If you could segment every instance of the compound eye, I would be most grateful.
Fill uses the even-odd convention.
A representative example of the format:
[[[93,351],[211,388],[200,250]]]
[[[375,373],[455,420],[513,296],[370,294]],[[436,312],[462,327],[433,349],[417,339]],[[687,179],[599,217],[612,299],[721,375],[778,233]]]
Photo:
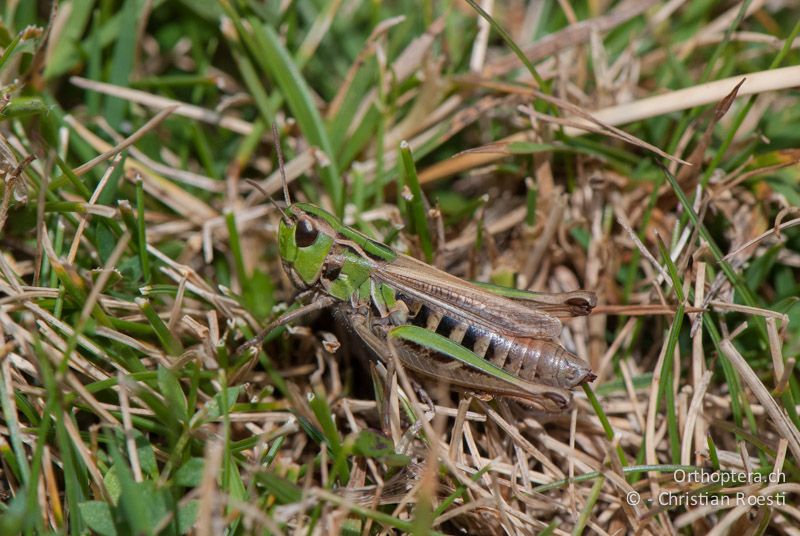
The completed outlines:
[[[319,232],[311,223],[309,220],[303,219],[298,222],[295,232],[295,240],[297,245],[302,248],[310,246],[315,242]]]

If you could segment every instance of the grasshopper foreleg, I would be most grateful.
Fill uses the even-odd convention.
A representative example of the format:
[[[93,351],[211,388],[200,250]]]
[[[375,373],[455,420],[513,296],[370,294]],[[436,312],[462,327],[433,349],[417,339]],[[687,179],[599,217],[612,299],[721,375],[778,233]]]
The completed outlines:
[[[258,335],[239,346],[233,355],[237,357],[250,348],[260,345],[269,334],[273,330],[300,318],[304,317],[311,313],[328,307],[335,303],[334,299],[328,296],[320,296],[312,302],[299,308],[285,313],[261,330]]]

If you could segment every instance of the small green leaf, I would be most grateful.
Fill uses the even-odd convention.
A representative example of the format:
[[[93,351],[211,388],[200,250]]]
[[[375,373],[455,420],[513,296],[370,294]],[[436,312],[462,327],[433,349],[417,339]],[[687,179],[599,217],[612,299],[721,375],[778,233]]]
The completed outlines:
[[[333,456],[334,467],[339,478],[342,483],[346,484],[349,478],[349,468],[348,468],[340,434],[333,418],[333,413],[324,396],[323,394],[309,396],[309,404],[322,428],[323,434]]]
[[[302,416],[303,415],[295,414],[296,418],[298,419],[298,423],[303,430],[315,443],[320,444],[324,442],[325,438],[322,432],[308,419]]]
[[[148,437],[139,430],[133,429],[133,435],[135,439],[136,448],[140,466],[143,472],[154,479],[158,479],[158,468],[153,447]]]
[[[79,510],[84,521],[93,531],[102,536],[117,536],[117,531],[114,523],[112,509],[108,503],[100,501],[88,501],[79,504]]]
[[[262,319],[267,317],[270,313],[274,304],[273,294],[274,288],[272,279],[264,272],[260,270],[255,270],[251,277],[249,284],[249,289],[251,297],[250,309],[257,317]]]
[[[16,534],[21,533],[23,527],[28,518],[27,511],[27,493],[19,493],[8,502],[4,504],[4,511],[0,515],[0,534]]]
[[[354,445],[356,452],[363,456],[376,457],[390,453],[395,453],[395,448],[391,439],[376,431],[366,429],[359,432]]]
[[[178,523],[178,529],[180,534],[186,534],[190,532],[197,518],[197,514],[199,509],[199,500],[191,500],[179,507],[177,519]]]
[[[110,453],[114,461],[113,467],[118,478],[121,490],[116,509],[119,516],[133,533],[148,533],[152,528],[154,521],[150,515],[150,508],[149,498],[151,491],[146,489],[139,483],[135,481],[132,471],[115,444],[111,443]],[[111,433],[106,435],[111,441]]]
[[[266,488],[268,492],[274,496],[277,504],[285,504],[298,503],[302,498],[303,494],[301,488],[286,479],[279,476],[273,472],[269,471],[267,472],[256,474],[256,480]]]
[[[103,477],[104,484],[109,495],[114,504],[116,505],[122,492],[119,476],[117,473],[116,466],[112,465]]]
[[[222,416],[222,392],[216,394],[212,400],[207,404],[207,414],[209,418],[214,419],[218,418]],[[227,403],[225,407],[229,408],[233,406],[241,391],[242,386],[234,386],[232,387],[228,387],[227,392]]]
[[[403,177],[404,183],[410,190],[413,197],[408,204],[409,212],[409,218],[413,232],[419,237],[421,246],[427,262],[432,262],[433,256],[433,245],[430,233],[426,211],[424,195],[422,191],[409,144],[404,140],[400,145],[400,159],[402,163]]]
[[[546,144],[527,142],[512,142],[507,144],[506,149],[512,154],[518,155],[539,153],[540,152],[544,152],[567,151],[571,149],[570,147],[562,145]]]
[[[108,82],[120,86],[128,86],[138,48],[137,43],[138,32],[132,31],[126,31],[128,22],[139,20],[139,15],[144,9],[144,2],[139,2],[135,0],[126,0],[121,7],[121,30],[117,32],[108,75]],[[105,111],[103,115],[112,127],[117,128],[125,117],[129,108],[129,103],[124,99],[108,96],[105,101]]]
[[[33,97],[16,97],[10,101],[6,107],[0,113],[0,120],[24,118],[28,116],[42,114],[47,112],[47,106],[40,99]]]
[[[137,298],[135,302],[150,323],[168,355],[175,356],[179,356],[183,351],[183,346],[181,342],[170,330],[147,299]]]
[[[159,365],[157,373],[158,383],[161,392],[170,407],[175,411],[177,418],[183,422],[188,422],[187,405],[186,398],[180,383],[174,373],[163,365]]]
[[[204,459],[199,457],[194,457],[188,460],[175,472],[173,480],[177,485],[187,487],[195,487],[199,485],[202,479],[204,468]]]
[[[65,10],[67,14],[67,20],[60,31],[58,46],[53,46],[52,51],[44,65],[44,78],[50,80],[69,71],[80,59],[78,46],[89,22],[95,2],[91,1],[81,1],[77,2],[70,2]],[[95,28],[93,35],[99,34],[99,30]]]
[[[392,466],[404,466],[410,464],[410,457],[396,453],[396,449],[391,439],[374,430],[365,429],[360,431],[355,440],[353,447],[354,453],[369,458],[373,458]]]
[[[118,238],[112,231],[105,221],[97,219],[95,225],[95,231],[94,236],[96,245],[102,262],[105,263],[112,253],[118,242]]]

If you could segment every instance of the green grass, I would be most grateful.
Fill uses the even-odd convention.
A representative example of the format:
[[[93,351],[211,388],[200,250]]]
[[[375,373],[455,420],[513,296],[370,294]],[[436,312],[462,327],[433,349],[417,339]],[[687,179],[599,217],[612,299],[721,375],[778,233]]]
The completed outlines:
[[[787,483],[800,483],[800,444],[771,421],[753,390],[757,381],[771,393],[791,430],[800,428],[796,363],[800,350],[800,233],[794,224],[729,257],[742,244],[797,216],[800,203],[800,99],[780,76],[766,82],[775,92],[736,97],[728,109],[714,109],[723,98],[673,111],[650,109],[645,119],[613,126],[694,165],[689,172],[641,145],[598,134],[572,135],[545,118],[572,121],[568,105],[590,112],[726,78],[752,80],[757,72],[800,64],[793,41],[800,32],[799,9],[770,3],[747,15],[748,3],[690,2],[665,17],[661,6],[616,19],[617,3],[600,13],[596,2],[547,3],[496,3],[488,14],[475,2],[143,2],[61,2],[54,19],[33,1],[0,5],[0,386],[0,534],[182,534],[220,526],[229,534],[304,533],[578,533],[591,528],[631,531],[697,533],[684,515],[695,507],[658,506],[655,490],[732,496],[735,485],[683,487],[672,478],[675,470],[735,471],[780,472]],[[488,402],[497,413],[419,378],[427,397],[398,388],[392,365],[372,365],[327,311],[273,331],[255,353],[235,350],[299,301],[281,267],[276,236],[279,213],[248,179],[280,200],[276,141],[284,153],[292,200],[319,204],[365,234],[460,277],[563,292],[585,288],[600,296],[595,314],[567,322],[562,344],[591,363],[600,380],[574,392],[574,414],[543,416],[503,399]],[[756,533],[785,532],[800,525],[786,510],[771,506]],[[698,366],[712,374],[693,429],[685,428],[690,401],[700,381]],[[406,337],[450,355],[463,347],[406,327]],[[750,377],[725,356],[729,336],[754,373]],[[153,96],[189,105],[156,117]],[[698,316],[696,282],[703,265],[703,295],[716,294]],[[136,142],[101,161],[94,159],[141,129]],[[704,516],[708,524],[735,522],[724,507]],[[482,62],[474,48],[486,24],[489,35]],[[577,23],[591,19],[605,29],[594,37]],[[631,490],[644,500],[636,508],[621,507]],[[681,448],[687,434],[692,438],[687,466]],[[786,505],[800,501],[796,491],[782,491]],[[109,92],[71,77],[117,86]],[[766,316],[777,317],[777,340]],[[751,492],[777,493],[760,483]],[[139,91],[134,103],[121,89]]]

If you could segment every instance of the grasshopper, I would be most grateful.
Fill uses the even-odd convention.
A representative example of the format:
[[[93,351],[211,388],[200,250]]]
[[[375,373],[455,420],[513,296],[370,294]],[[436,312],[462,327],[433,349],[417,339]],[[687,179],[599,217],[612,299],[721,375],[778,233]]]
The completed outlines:
[[[333,307],[336,314],[378,359],[387,361],[392,354],[412,372],[470,392],[512,399],[546,412],[562,412],[571,406],[570,389],[594,380],[596,376],[586,364],[555,341],[562,328],[560,318],[588,314],[596,304],[596,296],[588,291],[548,294],[482,286],[463,280],[411,257],[400,253],[344,224],[335,216],[312,204],[291,202],[284,182],[285,209],[280,208],[279,253],[284,269],[296,287],[315,298],[310,304],[288,313],[264,329],[261,335],[241,347],[238,352],[260,343],[269,331],[316,310]]]

